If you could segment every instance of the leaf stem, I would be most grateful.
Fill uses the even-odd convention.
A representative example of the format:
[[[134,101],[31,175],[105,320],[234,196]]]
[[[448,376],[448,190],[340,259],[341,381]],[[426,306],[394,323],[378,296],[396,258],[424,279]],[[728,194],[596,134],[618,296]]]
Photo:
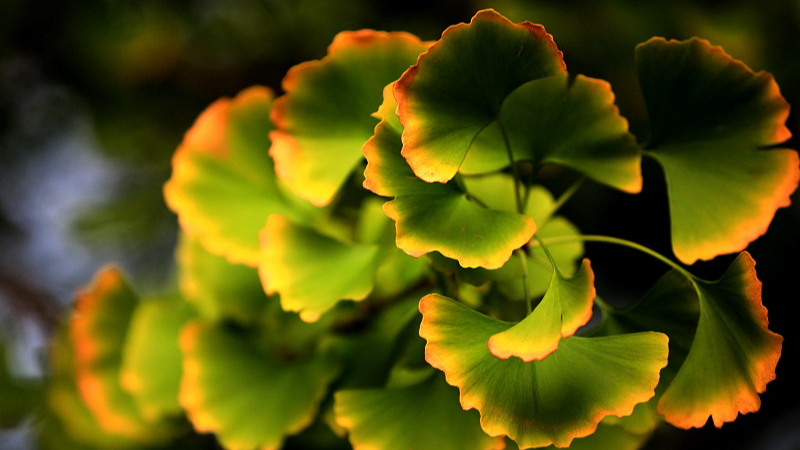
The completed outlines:
[[[520,187],[521,181],[516,163],[513,154],[507,132],[503,124],[498,121],[498,124],[503,138],[504,144],[510,164],[514,181],[514,191],[517,208],[517,212],[523,215],[525,210],[520,193]]]
[[[574,194],[578,191],[585,181],[585,177],[581,177],[576,181],[562,193],[554,203],[550,213],[547,218],[548,219],[554,215],[568,200],[572,198]]]
[[[526,253],[521,249],[517,249],[514,253],[518,255],[522,266],[522,276],[523,292],[526,303],[526,315],[530,315],[533,309],[532,306],[532,300],[529,291],[527,282],[528,276],[527,260]]]
[[[646,254],[664,263],[694,283],[697,278],[677,263],[663,255],[649,248],[635,242],[620,238],[601,235],[583,235],[581,236],[566,236],[549,238],[546,242],[549,245],[553,245],[566,244],[576,242],[600,242],[614,244],[630,248]],[[540,245],[544,243],[541,239],[537,239]],[[542,245],[543,249],[547,252],[547,248]]]

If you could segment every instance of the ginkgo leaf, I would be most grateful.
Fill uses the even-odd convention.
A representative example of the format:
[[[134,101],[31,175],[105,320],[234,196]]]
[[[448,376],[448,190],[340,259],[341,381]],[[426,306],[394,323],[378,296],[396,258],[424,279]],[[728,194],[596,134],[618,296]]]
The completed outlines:
[[[639,79],[650,119],[650,136],[645,154],[657,160],[664,169],[670,206],[673,249],[678,259],[688,264],[741,250],[766,231],[777,209],[790,205],[790,195],[796,188],[800,179],[800,163],[794,150],[763,148],[782,143],[791,136],[784,123],[789,113],[789,105],[783,98],[772,76],[764,72],[755,73],[746,66],[704,40],[672,41],[654,38],[637,47],[636,54]]]
[[[445,383],[444,377],[428,368],[421,382],[409,386],[381,389],[347,390],[338,391],[335,395],[335,409],[337,423],[349,431],[349,438],[355,450],[364,449],[387,450],[397,448],[427,450],[477,450],[502,449],[504,445],[502,438],[490,438],[481,429],[477,412],[462,410],[458,402],[458,391]]]
[[[504,331],[491,336],[488,342],[488,348],[493,355],[501,359],[517,357],[526,362],[543,359],[556,350],[562,337],[572,336],[578,328],[586,324],[591,319],[593,302],[595,297],[594,276],[588,259],[585,259],[579,270],[572,277],[567,278],[558,271],[553,271],[550,285],[542,300],[528,316],[520,322]]]
[[[120,271],[112,266],[99,271],[89,288],[77,295],[75,306],[75,312],[70,325],[70,334],[75,350],[75,368],[77,383],[81,396],[101,427],[108,433],[123,436],[141,443],[155,443],[165,440],[171,433],[170,426],[163,422],[149,420],[143,417],[131,395],[119,383],[123,352],[128,335],[129,323],[139,300],[125,281]]]
[[[177,261],[177,275],[181,294],[196,307],[201,316],[213,322],[220,322],[230,320],[246,325],[256,323],[263,314],[268,301],[263,288],[256,268],[238,264],[232,264],[224,258],[210,253],[195,239],[185,234],[181,234],[176,257]]]
[[[203,112],[189,131],[173,157],[173,174],[164,187],[165,199],[169,207],[177,214],[184,232],[200,240],[203,246],[216,255],[224,256],[231,261],[256,266],[259,254],[258,233],[269,214],[280,213],[299,220],[311,217],[313,207],[299,200],[276,180],[272,161],[267,153],[270,146],[268,135],[271,125],[269,116],[273,95],[266,87],[252,87],[241,92],[233,99],[221,98]]]
[[[316,355],[308,359],[284,360],[272,352],[264,350],[246,337],[196,321],[188,324],[181,333],[180,345],[184,355],[183,362],[184,376],[181,383],[180,402],[197,431],[215,433],[222,445],[228,450],[278,449],[287,436],[298,433],[312,423],[329,384],[337,373],[337,366],[328,356]]]
[[[767,310],[761,303],[761,283],[756,276],[754,259],[746,252],[739,255],[720,280],[713,282],[695,280],[696,295],[699,300],[700,316],[693,342],[685,361],[658,403],[658,411],[669,423],[682,428],[703,427],[711,416],[716,427],[734,420],[738,415],[757,411],[760,406],[759,394],[765,391],[767,384],[775,378],[775,369],[781,353],[782,337],[768,330]]]
[[[489,209],[472,199],[456,181],[445,184],[430,184],[416,177],[400,153],[403,146],[397,126],[393,119],[383,118],[375,129],[375,135],[364,145],[363,150],[368,162],[365,172],[365,187],[382,196],[394,196],[395,200],[384,204],[384,212],[396,222],[396,245],[410,255],[416,257],[436,250],[448,258],[458,260],[462,267],[482,267],[492,269],[500,268],[510,257],[513,250],[527,243],[536,231],[536,225],[530,217],[511,212]],[[384,93],[384,104],[380,111],[392,110],[386,106],[393,105],[395,101],[388,89]]]
[[[513,324],[490,318],[446,297],[432,294],[421,299],[420,307],[423,317],[420,334],[427,341],[426,361],[444,372],[448,383],[459,388],[461,405],[465,409],[477,408],[481,415],[481,427],[490,436],[507,435],[523,448],[550,446],[567,447],[573,439],[590,435],[604,417],[631,415],[635,405],[653,397],[661,369],[667,364],[668,340],[664,334],[650,332],[598,338],[570,337],[561,341],[557,350],[543,360],[526,363],[517,358],[502,360],[492,355],[487,346],[490,337],[511,328]]]
[[[42,418],[42,425],[37,428],[37,445],[44,449],[60,450],[74,447],[92,449],[127,449],[143,447],[141,440],[133,439],[128,435],[109,433],[102,427],[80,395],[75,376],[75,352],[68,328],[60,325],[55,331],[54,337],[49,344],[48,352],[49,374],[45,391],[45,400],[46,408]]]
[[[178,339],[182,325],[195,315],[193,309],[180,296],[162,298],[154,298],[143,301],[139,304],[131,318],[127,341],[123,354],[120,376],[121,386],[131,394],[143,415],[150,420],[181,416],[183,411],[178,400],[180,381],[182,374],[180,349],[178,345]]]
[[[608,82],[579,75],[570,82],[566,73],[529,82],[521,86],[508,96],[501,109],[500,122],[508,134],[508,139],[516,160],[529,160],[535,163],[555,163],[570,167],[599,182],[630,193],[638,193],[642,186],[641,169],[641,152],[634,138],[628,131],[627,121],[621,116],[614,102],[614,95]],[[508,159],[505,151],[501,149],[501,157]]]
[[[329,47],[327,56],[321,60],[306,62],[292,68],[284,78],[282,86],[286,94],[276,100],[271,116],[276,128],[270,134],[273,144],[270,150],[279,177],[299,196],[319,206],[327,205],[362,158],[361,147],[372,134],[376,121],[370,116],[381,103],[381,92],[384,86],[398,78],[428,46],[413,35],[401,32],[388,33],[369,30],[339,33]]]
[[[260,235],[263,251],[258,271],[267,294],[279,293],[284,310],[298,312],[303,320],[310,322],[318,320],[320,316],[341,300],[364,300],[372,290],[375,272],[384,255],[379,246],[344,242],[322,234],[310,228],[296,225],[280,215],[272,215]]]
[[[445,30],[441,39],[420,57],[416,65],[409,68],[397,82],[394,89],[398,102],[398,114],[403,127],[403,155],[417,176],[428,182],[445,182],[454,177],[473,141],[480,132],[498,119],[503,102],[510,93],[528,81],[557,74],[565,70],[562,54],[542,26],[526,22],[515,24],[493,10],[480,10],[469,24],[454,25]]]

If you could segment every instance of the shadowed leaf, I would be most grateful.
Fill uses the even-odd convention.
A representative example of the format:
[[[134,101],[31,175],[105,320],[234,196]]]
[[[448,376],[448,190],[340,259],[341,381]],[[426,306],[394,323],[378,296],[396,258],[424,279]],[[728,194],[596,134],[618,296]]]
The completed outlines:
[[[755,73],[746,66],[704,40],[672,41],[654,38],[637,46],[636,55],[639,80],[650,117],[651,130],[646,154],[657,160],[663,168],[666,177],[671,215],[673,248],[678,259],[688,264],[741,250],[765,232],[777,209],[790,205],[790,194],[795,190],[800,179],[800,164],[796,151],[782,149],[764,150],[763,148],[784,142],[791,136],[784,123],[789,113],[789,105],[783,98],[772,76],[764,72]]]

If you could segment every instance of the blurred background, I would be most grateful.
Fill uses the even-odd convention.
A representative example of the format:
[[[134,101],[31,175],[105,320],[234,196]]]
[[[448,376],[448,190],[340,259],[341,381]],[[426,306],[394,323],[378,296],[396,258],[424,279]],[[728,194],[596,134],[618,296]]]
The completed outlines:
[[[772,72],[786,98],[796,109],[800,102],[800,1],[682,0],[641,2],[634,0],[563,0],[556,2],[513,0],[430,0],[425,7],[411,8],[412,3],[359,0],[198,0],[164,1],[82,0],[0,0],[0,349],[15,377],[35,379],[42,375],[43,348],[53,327],[69,308],[72,297],[100,266],[112,262],[123,267],[141,293],[160,291],[172,284],[173,252],[177,230],[176,219],[164,206],[161,189],[170,174],[170,156],[197,115],[219,96],[231,96],[254,83],[269,86],[280,94],[280,81],[291,65],[322,57],[336,32],[364,28],[408,31],[434,41],[448,25],[469,20],[478,9],[492,7],[516,22],[526,20],[544,24],[564,53],[569,71],[611,81],[621,110],[637,136],[646,136],[646,120],[635,77],[633,54],[635,45],[653,36],[681,39],[698,36],[709,40],[754,69]],[[779,211],[767,235],[750,246],[764,287],[764,302],[770,312],[771,329],[786,338],[777,378],[762,397],[762,410],[717,429],[682,431],[666,427],[658,431],[646,449],[800,449],[800,416],[798,320],[791,315],[798,291],[794,283],[800,272],[800,210],[796,193],[793,206]],[[585,232],[626,237],[670,255],[666,197],[659,167],[646,160],[644,193],[634,197],[597,187],[578,194],[563,211]],[[658,263],[625,250],[614,253],[590,245],[587,250],[597,273],[600,295],[636,298],[665,271]],[[33,449],[23,430],[0,432],[0,449]],[[725,257],[695,267],[700,274],[717,279],[732,259]],[[796,111],[788,118],[794,137],[786,146],[797,150],[800,118]]]

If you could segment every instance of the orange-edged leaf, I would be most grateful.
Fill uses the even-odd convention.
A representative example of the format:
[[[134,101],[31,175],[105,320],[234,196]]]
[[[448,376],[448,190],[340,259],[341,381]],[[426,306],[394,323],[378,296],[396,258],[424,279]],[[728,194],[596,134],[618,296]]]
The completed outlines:
[[[213,253],[225,257],[231,261],[256,266],[259,254],[258,232],[269,214],[280,213],[298,220],[309,217],[313,208],[295,197],[276,180],[272,162],[268,154],[270,143],[268,136],[271,125],[269,116],[273,95],[266,87],[252,87],[241,92],[233,99],[220,99],[203,112],[189,131],[174,155],[172,176],[163,189],[169,207],[177,214],[184,232],[200,240],[204,247]]]
[[[407,70],[393,88],[398,101],[398,115],[405,129],[403,133],[403,155],[417,176],[428,182],[445,182],[453,178],[477,135],[498,118],[502,104],[510,93],[528,81],[557,74],[565,70],[563,59],[552,38],[542,26],[524,22],[516,25],[492,9],[478,11],[469,24],[454,25],[445,30],[440,40],[421,56],[416,65]]]
[[[349,438],[355,450],[385,450],[398,448],[424,450],[499,450],[504,447],[503,440],[487,436],[481,429],[478,414],[474,411],[464,411],[459,406],[457,390],[447,384],[439,372],[427,375],[421,382],[409,386],[381,389],[345,390],[335,393],[336,422],[349,431]]]
[[[179,296],[151,298],[140,302],[131,319],[127,342],[124,349],[120,374],[121,386],[130,393],[145,418],[153,420],[181,417],[183,412],[178,400],[180,381],[182,375],[180,350],[178,344],[178,339],[181,328],[195,314],[193,308]]]
[[[526,362],[543,359],[557,350],[561,338],[571,336],[591,319],[593,302],[595,296],[594,275],[588,259],[585,259],[579,270],[570,278],[565,277],[558,271],[553,271],[550,285],[543,299],[525,319],[504,331],[494,335],[488,340],[488,348],[493,355],[503,360],[515,356]]]
[[[105,432],[122,436],[141,443],[155,443],[162,442],[171,435],[171,427],[164,423],[145,419],[140,412],[133,397],[119,385],[122,357],[128,335],[129,323],[139,300],[125,281],[120,271],[112,266],[99,271],[89,288],[77,295],[74,314],[70,326],[70,335],[75,351],[75,373],[80,394],[98,423]]]
[[[180,401],[197,431],[214,433],[225,448],[231,450],[278,449],[286,437],[300,432],[312,423],[329,384],[337,373],[337,365],[325,355],[317,355],[309,359],[285,360],[261,348],[246,337],[195,321],[188,324],[182,332],[179,342],[184,355],[183,362],[184,376],[181,384]]]
[[[261,233],[261,239],[263,251],[259,267],[259,271],[264,288],[269,295],[279,293],[284,310],[298,312],[303,320],[310,322],[318,320],[320,316],[341,300],[362,300],[367,297],[373,287],[375,273],[382,259],[382,253],[379,246],[344,242],[322,234],[312,229],[294,224],[282,216],[272,215]]]
[[[669,423],[682,428],[703,427],[711,417],[716,427],[736,419],[737,415],[757,411],[760,406],[759,394],[765,391],[767,384],[775,378],[775,369],[781,353],[782,337],[768,330],[767,309],[761,304],[761,283],[756,276],[754,259],[747,253],[741,253],[721,279],[715,282],[694,281],[700,304],[700,316],[693,343],[684,363],[658,403],[658,410]]]
[[[784,149],[763,149],[783,142],[791,136],[785,124],[789,108],[772,76],[764,72],[755,73],[744,64],[703,40],[676,41],[655,38],[637,47],[636,54],[639,79],[650,119],[651,129],[646,154],[657,160],[663,168],[666,177],[671,215],[673,249],[678,259],[688,264],[713,258],[717,255],[739,251],[765,232],[777,209],[790,205],[790,195],[796,188],[800,179],[800,163],[796,151]]]
[[[491,336],[511,328],[513,324],[490,318],[446,297],[432,294],[421,299],[420,307],[423,317],[420,334],[426,341],[426,361],[444,372],[448,383],[459,388],[461,405],[465,409],[477,408],[481,415],[481,426],[489,436],[508,435],[523,449],[551,445],[566,447],[575,439],[593,434],[603,417],[631,415],[635,405],[653,397],[661,369],[667,364],[668,340],[664,334],[650,332],[599,338],[570,337],[561,341],[557,350],[543,360],[526,363],[517,358],[501,360],[490,353],[487,344]]]
[[[338,33],[323,60],[306,62],[292,68],[282,82],[286,94],[276,100],[271,117],[277,129],[269,134],[273,142],[270,153],[275,160],[276,170],[282,180],[299,196],[319,206],[327,205],[362,158],[361,147],[372,134],[376,121],[371,116],[381,103],[381,93],[384,86],[398,78],[428,46],[413,35],[400,32],[387,33],[370,30]]]
[[[534,220],[527,216],[497,209],[490,209],[471,198],[455,180],[445,184],[427,183],[416,177],[400,153],[402,144],[397,123],[391,118],[390,107],[395,101],[390,92],[386,89],[381,113],[386,114],[376,128],[375,134],[365,145],[363,150],[368,162],[363,185],[377,194],[396,198],[384,205],[384,211],[396,223],[396,245],[409,255],[417,257],[430,252],[437,251],[449,258],[457,260],[462,267],[482,267],[492,269],[500,268],[510,257],[513,251],[528,242],[537,229]]]

